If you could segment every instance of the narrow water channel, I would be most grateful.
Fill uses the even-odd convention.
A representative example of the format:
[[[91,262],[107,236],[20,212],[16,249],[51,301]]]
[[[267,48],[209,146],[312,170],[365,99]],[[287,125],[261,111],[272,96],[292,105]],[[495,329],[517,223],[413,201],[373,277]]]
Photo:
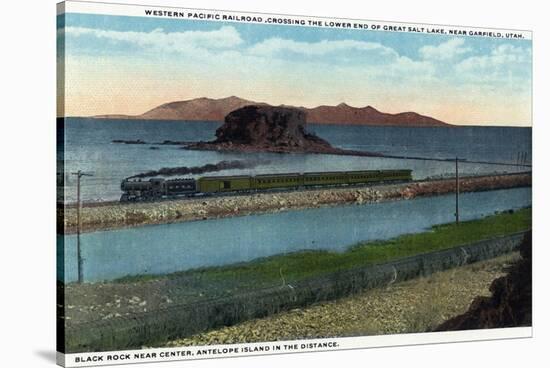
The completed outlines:
[[[163,274],[206,266],[216,266],[252,260],[261,257],[307,249],[343,251],[352,245],[362,241],[389,239],[404,234],[424,231],[434,225],[454,221],[455,197],[451,195],[370,204],[320,208],[212,220],[188,222],[95,232],[81,235],[81,244],[84,261],[84,280],[90,282],[116,279],[128,275]],[[531,187],[462,194],[460,198],[461,220],[469,220],[483,217],[498,211],[521,208],[531,205]],[[65,239],[65,275],[58,268],[58,279],[70,282],[77,280],[76,235],[67,235]]]

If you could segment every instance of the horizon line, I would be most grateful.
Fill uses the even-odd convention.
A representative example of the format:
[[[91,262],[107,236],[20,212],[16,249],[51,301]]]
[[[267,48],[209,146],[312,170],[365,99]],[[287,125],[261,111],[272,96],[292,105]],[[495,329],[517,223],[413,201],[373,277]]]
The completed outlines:
[[[146,110],[140,114],[135,115],[123,113],[106,113],[91,115],[74,115],[56,116],[56,118],[97,118],[101,119],[102,116],[126,116],[131,118],[135,118],[161,106],[173,103],[183,102],[187,102],[195,100],[203,99],[216,101],[229,99],[233,98],[250,102],[252,104],[264,104],[276,107],[288,107],[302,109],[313,109],[326,106],[329,107],[335,107],[343,105],[355,109],[362,109],[371,108],[381,113],[395,115],[406,113],[414,113],[426,117],[437,120],[445,124],[453,126],[490,127],[533,127],[532,121],[526,125],[515,123],[486,124],[472,123],[451,123],[429,115],[412,110],[396,112],[385,112],[380,110],[369,104],[362,106],[354,106],[344,101],[334,105],[325,104],[321,104],[310,107],[301,105],[298,106],[285,103],[279,104],[274,104],[262,101],[256,101],[234,95],[230,95],[225,97],[216,98],[204,96],[192,98],[174,100],[162,103]],[[191,120],[169,119],[157,119],[163,121],[219,121],[217,120]],[[354,124],[332,123],[313,123],[316,124],[349,125],[371,125],[369,124]],[[154,120],[152,119],[141,119],[144,120]]]

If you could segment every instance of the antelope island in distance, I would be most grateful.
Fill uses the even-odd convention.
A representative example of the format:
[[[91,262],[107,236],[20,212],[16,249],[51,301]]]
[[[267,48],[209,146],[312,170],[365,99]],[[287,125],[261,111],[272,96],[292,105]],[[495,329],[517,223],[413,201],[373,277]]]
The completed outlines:
[[[336,106],[330,106],[324,105],[313,108],[297,107],[286,105],[280,107],[292,107],[306,112],[306,122],[324,124],[395,126],[426,127],[451,127],[452,125],[436,119],[413,112],[405,112],[394,114],[381,112],[370,106],[357,108],[343,103]],[[140,115],[97,115],[92,118],[117,119],[169,120],[206,121],[222,121],[230,112],[249,105],[272,106],[265,103],[259,103],[232,96],[219,99],[199,98],[183,101],[170,102],[154,108]]]

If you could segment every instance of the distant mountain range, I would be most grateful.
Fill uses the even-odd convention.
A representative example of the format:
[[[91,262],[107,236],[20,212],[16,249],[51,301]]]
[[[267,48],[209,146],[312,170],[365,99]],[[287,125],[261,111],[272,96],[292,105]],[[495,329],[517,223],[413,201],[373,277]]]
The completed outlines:
[[[296,108],[306,112],[306,122],[311,123],[351,125],[411,126],[417,127],[436,126],[452,126],[439,120],[413,112],[406,112],[394,114],[381,112],[370,106],[358,108],[342,103],[336,106],[328,106],[324,105],[313,108],[297,107],[285,105],[283,106]],[[140,115],[99,115],[92,118],[125,119],[168,120],[223,121],[226,115],[232,111],[248,105],[269,105],[239,98],[235,96],[220,99],[200,98],[184,101],[179,101],[163,104]]]

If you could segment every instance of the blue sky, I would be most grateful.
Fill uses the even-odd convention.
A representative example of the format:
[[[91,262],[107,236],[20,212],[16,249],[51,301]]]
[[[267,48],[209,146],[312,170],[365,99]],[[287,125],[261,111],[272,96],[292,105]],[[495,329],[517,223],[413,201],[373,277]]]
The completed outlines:
[[[531,75],[531,41],[372,31],[256,24],[233,22],[212,22],[172,19],[78,14],[67,14],[65,18],[67,89],[66,101],[67,115],[82,115],[100,113],[141,113],[163,102],[206,96],[216,98],[232,95],[268,103],[313,106],[345,102],[353,106],[372,105],[383,111],[396,112],[412,110],[454,123],[469,124],[530,125]],[[63,27],[63,17],[58,17],[58,29]]]

